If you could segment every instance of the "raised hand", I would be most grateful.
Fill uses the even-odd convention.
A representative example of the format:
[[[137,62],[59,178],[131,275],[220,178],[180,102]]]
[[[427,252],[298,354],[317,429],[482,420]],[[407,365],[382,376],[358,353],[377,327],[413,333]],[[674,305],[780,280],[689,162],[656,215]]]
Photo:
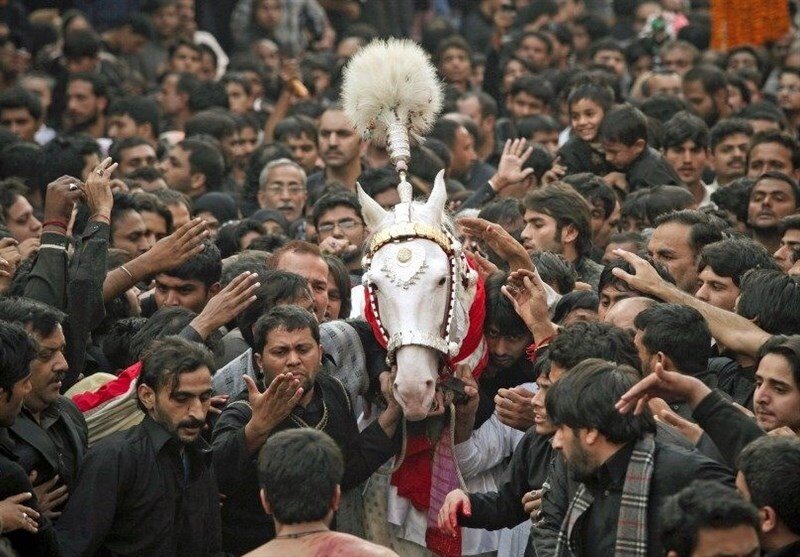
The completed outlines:
[[[224,288],[209,300],[201,312],[191,323],[192,327],[204,338],[216,330],[234,319],[256,299],[255,293],[260,284],[256,273],[244,272],[236,277]]]
[[[562,177],[566,175],[567,170],[565,166],[562,165],[560,157],[556,157],[551,168],[542,176],[542,184],[547,185],[559,181]]]
[[[440,530],[454,537],[456,536],[458,527],[458,520],[459,514],[467,517],[471,516],[471,504],[468,496],[462,489],[457,489],[449,492],[439,512],[437,523]]]
[[[506,284],[501,289],[502,293],[508,298],[517,313],[529,327],[538,322],[549,320],[549,309],[547,299],[547,292],[538,271],[534,267],[534,271],[524,270],[516,271],[510,274]]]
[[[635,254],[621,249],[615,249],[614,254],[618,256],[633,266],[635,274],[630,274],[620,268],[616,268],[612,270],[612,274],[617,278],[624,281],[632,288],[646,294],[657,295],[660,289],[669,284],[661,278],[653,266],[647,261]]]
[[[3,533],[6,533],[21,529],[33,533],[38,533],[38,525],[39,513],[30,507],[22,504],[32,498],[32,493],[26,492],[5,499],[0,502],[0,520],[3,526]]]
[[[618,411],[623,414],[633,411],[636,416],[644,412],[650,399],[657,397],[671,399],[685,400],[694,408],[706,396],[712,391],[698,379],[681,373],[664,370],[662,364],[657,362],[654,367],[654,371],[637,383],[626,392],[615,405]]]
[[[31,237],[24,240],[18,244],[18,247],[21,259],[24,260],[34,254],[38,252],[41,244],[40,238],[36,237]],[[59,232],[64,232],[64,230],[59,230]]]
[[[244,379],[248,392],[248,397],[252,411],[252,415],[245,429],[246,442],[251,452],[258,450],[275,427],[288,417],[291,412],[299,402],[304,392],[299,381],[290,374],[279,374],[272,381],[266,390],[262,394],[252,378],[245,374]]]
[[[509,264],[512,269],[533,269],[533,264],[526,250],[511,234],[498,224],[480,218],[462,217],[457,222],[462,228],[464,233],[475,238],[479,238],[500,257]]]
[[[533,168],[522,169],[522,165],[526,162],[533,152],[533,146],[526,146],[528,142],[524,139],[510,139],[506,141],[499,163],[497,171],[491,179],[495,191],[499,192],[508,186],[518,183],[526,179],[534,172]]]
[[[113,193],[111,187],[111,177],[119,163],[113,163],[112,159],[108,157],[98,164],[90,173],[83,188],[83,192],[92,217],[99,216],[110,218],[110,214],[113,206]]]
[[[15,269],[19,264],[22,258],[19,249],[17,240],[11,237],[8,237],[0,239],[0,258],[6,261]]]
[[[153,247],[140,257],[144,259],[148,274],[153,274],[179,266],[204,249],[203,242],[210,236],[204,221],[200,218],[195,218],[184,224],[170,235],[156,242]]]
[[[64,175],[48,184],[45,198],[44,209],[44,222],[52,221],[63,223],[64,228],[56,231],[62,233],[66,233],[66,227],[70,221],[75,203],[84,197],[82,182],[78,179],[70,176]]]
[[[694,445],[698,443],[704,432],[700,426],[682,417],[673,411],[671,409],[666,402],[659,398],[654,398],[649,401],[648,405],[652,413],[658,420],[675,428]]]
[[[490,275],[498,270],[498,267],[477,251],[468,251],[466,252],[472,256],[476,266],[477,273],[482,280],[486,281]]]

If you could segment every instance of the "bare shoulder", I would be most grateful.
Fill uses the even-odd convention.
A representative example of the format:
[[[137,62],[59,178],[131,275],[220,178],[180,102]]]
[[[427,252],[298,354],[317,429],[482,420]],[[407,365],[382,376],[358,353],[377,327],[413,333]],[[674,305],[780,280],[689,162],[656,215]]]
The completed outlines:
[[[313,541],[313,551],[309,552],[309,556],[319,557],[399,557],[396,553],[389,549],[349,534],[332,532]]]

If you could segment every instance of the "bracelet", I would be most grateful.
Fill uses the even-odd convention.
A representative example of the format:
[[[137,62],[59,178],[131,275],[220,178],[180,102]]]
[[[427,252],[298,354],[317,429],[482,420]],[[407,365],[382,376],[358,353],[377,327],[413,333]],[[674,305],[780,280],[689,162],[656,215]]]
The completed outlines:
[[[129,277],[131,281],[135,283],[136,282],[133,276],[129,270],[124,266],[126,265],[122,265],[118,268],[120,269],[126,273]]]
[[[67,228],[67,223],[61,220],[55,219],[50,219],[52,220],[47,220],[42,223],[42,228],[49,226],[54,226],[58,227],[62,229],[66,232]]]
[[[103,214],[98,213],[93,215],[92,215],[90,220],[104,220],[106,224],[110,224],[110,217],[107,216]]]

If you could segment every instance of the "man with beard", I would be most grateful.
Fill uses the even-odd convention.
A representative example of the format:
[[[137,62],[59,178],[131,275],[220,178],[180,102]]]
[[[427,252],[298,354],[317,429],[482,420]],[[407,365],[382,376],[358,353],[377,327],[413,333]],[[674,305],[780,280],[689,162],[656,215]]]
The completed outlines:
[[[781,219],[797,212],[800,195],[800,187],[796,181],[788,175],[781,172],[774,172],[770,171],[763,174],[758,178],[750,194],[748,209],[748,226],[753,233],[754,239],[760,243],[772,254],[780,248],[781,235],[779,231],[779,226]]]
[[[692,111],[706,122],[709,127],[713,126],[719,121],[730,116],[732,110],[728,103],[728,83],[724,73],[718,68],[707,65],[699,65],[688,71],[683,78],[683,94]]]
[[[176,190],[187,195],[190,199],[194,199],[210,191],[219,191],[224,175],[225,165],[222,154],[215,144],[200,137],[190,137],[171,147],[165,158],[157,165],[170,189]]]
[[[538,555],[574,555],[579,556],[619,554],[621,548],[638,548],[630,554],[662,557],[665,553],[659,542],[659,510],[666,497],[685,487],[695,479],[707,479],[733,485],[733,477],[727,468],[697,453],[654,438],[655,422],[648,409],[641,415],[620,414],[614,407],[620,397],[633,386],[641,375],[632,367],[589,358],[569,370],[547,393],[546,411],[556,428],[551,445],[558,452],[548,477],[549,489],[543,494],[542,518],[535,526],[534,541]]]
[[[702,181],[703,173],[706,169],[709,156],[708,145],[709,130],[705,123],[699,118],[687,112],[680,112],[664,124],[662,139],[662,146],[665,160],[671,165],[682,181],[694,197],[694,207],[699,208],[711,205],[710,197],[714,190]]]
[[[211,470],[208,447],[200,435],[206,420],[212,394],[212,374],[215,369],[212,354],[201,345],[175,337],[168,337],[152,344],[143,359],[141,373],[136,382],[137,402],[146,416],[140,425],[106,437],[88,452],[71,497],[57,527],[60,549],[64,556],[91,555],[97,553],[148,556],[165,555],[188,556],[211,556],[220,552],[220,516],[217,486]]]
[[[107,86],[101,77],[86,73],[77,73],[70,75],[67,86],[67,122],[70,133],[83,132],[95,139],[105,138],[106,124],[105,111],[108,104],[108,93]]]
[[[258,495],[257,455],[271,435],[280,431],[298,428],[311,428],[328,433],[343,452],[345,466],[341,486],[343,491],[348,491],[365,480],[393,455],[397,447],[392,438],[401,415],[400,407],[391,396],[387,407],[376,420],[359,433],[349,396],[342,383],[331,375],[320,372],[322,365],[322,351],[317,321],[311,313],[298,307],[285,305],[273,308],[256,322],[253,333],[255,361],[263,373],[263,386],[259,387],[251,377],[244,376],[248,388],[224,409],[214,429],[214,467],[220,483],[220,490],[226,497],[223,513],[224,550],[238,554],[246,553],[276,536],[272,520],[264,514]]]
[[[289,223],[293,223],[302,217],[307,198],[307,180],[305,172],[299,164],[287,158],[281,158],[270,162],[264,167],[259,176],[259,189],[257,196],[259,208],[278,210],[286,219]]]
[[[348,192],[336,192],[322,196],[314,206],[312,216],[314,225],[318,234],[318,242],[323,255],[328,254],[335,255],[341,258],[345,264],[351,276],[360,277],[363,272],[361,261],[364,242],[369,232],[361,216],[361,208],[356,196]]]
[[[709,137],[710,157],[711,167],[715,174],[715,181],[708,185],[715,191],[720,187],[726,186],[732,181],[745,175],[748,146],[749,141],[754,132],[751,125],[745,120],[737,118],[728,118],[717,123],[710,131]]]
[[[14,424],[8,429],[14,444],[13,451],[22,467],[31,478],[43,514],[53,520],[57,518],[74,485],[88,446],[88,429],[82,414],[70,399],[60,395],[63,377],[69,369],[64,354],[66,344],[62,323],[67,315],[49,306],[27,298],[6,298],[0,302],[0,319],[18,324],[24,327],[37,344],[37,356],[30,364],[32,390],[23,398],[23,408]]]
[[[523,244],[529,253],[544,251],[561,254],[574,266],[578,274],[578,279],[589,284],[596,290],[603,267],[590,259],[592,244],[590,221],[591,217],[591,206],[573,187],[563,183],[555,183],[534,191],[524,199],[525,212],[523,217],[526,225],[521,234]]]

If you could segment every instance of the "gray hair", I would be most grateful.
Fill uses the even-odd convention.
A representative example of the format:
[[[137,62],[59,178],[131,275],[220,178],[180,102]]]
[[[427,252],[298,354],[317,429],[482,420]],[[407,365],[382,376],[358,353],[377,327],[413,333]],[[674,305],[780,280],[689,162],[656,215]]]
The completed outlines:
[[[301,166],[295,162],[287,158],[281,158],[269,162],[262,170],[259,176],[259,188],[264,186],[271,171],[278,167],[289,166],[295,168],[300,173],[302,185],[305,187],[307,183],[307,177],[305,172]]]

